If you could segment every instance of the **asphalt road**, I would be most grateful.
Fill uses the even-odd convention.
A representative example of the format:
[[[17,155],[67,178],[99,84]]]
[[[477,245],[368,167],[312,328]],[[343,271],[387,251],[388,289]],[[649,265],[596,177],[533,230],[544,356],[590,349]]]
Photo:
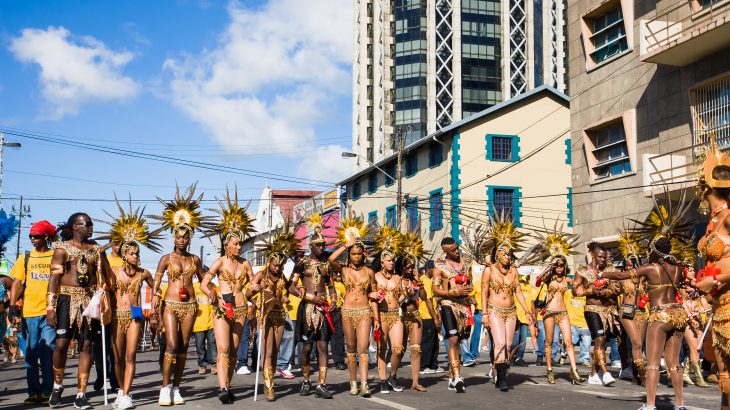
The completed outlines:
[[[369,399],[350,396],[348,392],[347,371],[329,370],[328,386],[337,393],[333,401],[299,396],[300,373],[296,379],[285,380],[277,376],[275,380],[277,400],[274,404],[264,401],[260,387],[258,403],[253,401],[254,374],[243,376],[235,375],[232,385],[238,400],[232,407],[293,409],[312,408],[327,410],[380,408],[401,410],[458,408],[463,409],[489,408],[510,409],[540,408],[589,410],[607,408],[614,409],[639,409],[644,401],[644,389],[625,381],[619,381],[612,387],[589,385],[574,386],[569,383],[568,367],[555,368],[557,381],[554,385],[547,384],[543,366],[516,367],[511,370],[510,380],[514,387],[508,392],[500,392],[484,377],[490,366],[481,360],[477,366],[463,369],[467,390],[465,395],[447,391],[447,373],[421,376],[421,384],[429,389],[426,394],[407,390],[399,393],[375,394]],[[194,350],[191,349],[181,391],[187,402],[183,408],[208,408],[221,405],[216,397],[217,383],[215,374],[198,375]],[[157,401],[161,378],[157,361],[158,352],[138,353],[137,375],[132,392],[137,409],[159,408]],[[16,364],[0,363],[0,409],[13,409],[28,408],[21,403],[26,397],[24,370],[20,362]],[[719,409],[719,390],[715,384],[708,388],[685,387],[685,403],[688,409]],[[71,408],[75,389],[75,367],[78,360],[69,360],[65,382],[66,390],[62,408]],[[662,383],[658,391],[657,407],[664,409],[672,409],[673,391]],[[405,387],[410,385],[410,369],[407,359],[399,373],[400,383]],[[87,395],[96,409],[104,408],[102,392],[92,392]],[[377,371],[371,366],[371,388],[377,388],[374,378]],[[534,356],[528,353],[525,359],[534,364]],[[93,369],[89,384],[96,378]],[[589,369],[581,368],[581,374],[585,375]],[[110,395],[110,404],[115,396]],[[312,380],[318,379],[315,373]],[[612,372],[617,378],[617,371]]]

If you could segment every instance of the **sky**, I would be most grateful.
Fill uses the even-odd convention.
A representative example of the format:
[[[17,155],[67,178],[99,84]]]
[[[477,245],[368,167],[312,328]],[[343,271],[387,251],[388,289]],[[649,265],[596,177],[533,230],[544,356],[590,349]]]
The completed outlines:
[[[339,155],[351,145],[351,105],[352,13],[350,0],[151,1],[18,1],[4,1],[0,7],[0,131],[5,131],[5,142],[21,142],[22,148],[5,148],[3,156],[2,207],[7,211],[18,208],[20,195],[31,211],[20,234],[20,250],[30,249],[28,224],[45,218],[55,224],[80,211],[100,220],[110,220],[104,211],[116,214],[115,197],[135,200],[133,206],[146,206],[146,214],[159,214],[162,206],[154,197],[172,198],[177,183],[183,188],[197,181],[199,191],[205,194],[204,209],[216,206],[211,200],[224,194],[224,188],[237,186],[241,198],[252,199],[250,212],[255,213],[262,188],[325,190],[350,172],[353,163]],[[191,249],[196,253],[205,245],[204,255],[212,251],[209,241],[194,238]],[[160,255],[142,252],[144,266],[154,268]],[[15,260],[16,240],[7,245],[6,257]],[[169,235],[164,242],[166,252],[173,249]],[[105,231],[108,226],[97,222],[95,232]],[[212,263],[213,255],[203,261]]]

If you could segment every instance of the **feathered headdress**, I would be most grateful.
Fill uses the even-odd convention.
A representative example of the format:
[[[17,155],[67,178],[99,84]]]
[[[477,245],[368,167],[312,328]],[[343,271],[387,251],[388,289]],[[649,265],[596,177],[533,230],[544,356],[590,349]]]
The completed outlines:
[[[317,211],[307,220],[307,229],[313,232],[310,236],[310,244],[315,244],[320,243],[324,244],[326,241],[322,233],[323,228],[323,224],[321,216]]]
[[[538,243],[525,252],[522,258],[520,258],[521,264],[530,264],[543,261],[560,256],[566,257],[570,255],[574,255],[578,253],[574,250],[579,241],[580,236],[576,234],[570,234],[563,232],[563,225],[558,226],[557,218],[551,230],[543,224],[545,228],[544,234],[535,230],[535,233],[538,239]]]
[[[155,230],[151,231],[144,215],[145,208],[133,208],[130,198],[129,203],[128,210],[125,209],[115,195],[115,201],[119,215],[115,217],[108,212],[104,211],[112,220],[110,222],[102,221],[110,225],[110,229],[97,238],[99,240],[106,240],[123,247],[119,252],[123,255],[130,243],[135,243],[140,244],[155,252],[160,252],[162,246],[157,242],[162,239],[162,231],[166,228],[162,227]]]
[[[462,249],[467,256],[478,264],[487,265],[490,263],[490,253],[488,248],[487,250],[487,236],[485,233],[488,228],[482,225],[473,223],[466,229],[462,227],[460,231],[463,245]]]
[[[291,229],[290,222],[287,220],[282,228],[271,239],[269,243],[259,246],[260,250],[264,251],[267,256],[267,260],[276,259],[279,263],[283,263],[288,259],[296,256],[300,249],[300,241]]]
[[[511,218],[505,212],[501,212],[499,215],[491,216],[488,220],[484,245],[490,254],[495,250],[502,250],[514,253],[522,250],[522,243],[527,235],[518,231]]]
[[[12,214],[9,217],[4,210],[0,210],[0,254],[4,254],[5,249],[5,245],[17,232],[18,226],[18,222]]]
[[[402,244],[403,236],[398,230],[393,227],[387,225],[380,228],[374,238],[374,251],[380,254],[381,261],[384,256],[389,255],[394,258],[402,252]]]
[[[624,228],[623,230],[617,229],[619,235],[618,242],[618,250],[624,259],[632,258],[638,260],[647,254],[647,248],[646,243],[642,240],[640,236],[630,229]]]
[[[216,198],[219,205],[219,209],[210,209],[218,214],[217,220],[213,222],[208,222],[204,224],[205,230],[204,237],[210,237],[216,235],[220,236],[224,243],[227,243],[230,237],[235,237],[242,241],[256,232],[253,226],[254,219],[247,213],[248,205],[242,207],[239,203],[237,190],[234,190],[234,194],[232,199],[229,189],[226,189],[226,195],[224,200]]]
[[[355,215],[351,215],[346,218],[342,219],[337,229],[338,237],[338,241],[343,244],[347,243],[351,240],[356,239],[360,242],[363,242],[368,235],[369,230],[369,226],[364,223],[362,219],[354,216]]]
[[[401,255],[405,258],[409,260],[415,265],[418,260],[424,257],[424,247],[422,238],[418,234],[414,232],[409,232],[402,235]]]
[[[638,225],[631,231],[642,239],[648,241],[651,252],[655,252],[663,257],[677,262],[681,257],[682,247],[691,242],[690,231],[693,223],[683,220],[690,208],[691,202],[686,200],[686,192],[684,189],[680,190],[680,195],[679,202],[676,204],[671,201],[668,188],[664,187],[667,206],[660,205],[656,196],[652,194],[652,198],[654,202],[654,208],[650,213],[646,221],[630,220]],[[671,245],[671,250],[669,254],[665,254],[656,248],[656,241],[661,238],[665,238],[669,240]]]
[[[175,235],[179,232],[189,233],[190,235],[208,221],[209,217],[204,217],[199,209],[203,197],[203,193],[194,199],[194,196],[197,183],[188,187],[182,195],[179,186],[176,186],[176,193],[174,199],[170,201],[166,201],[158,197],[157,198],[164,206],[163,215],[150,216],[150,218],[162,221],[163,228],[170,229]]]
[[[704,182],[711,188],[730,188],[730,180],[722,179],[716,179],[713,174],[714,170],[719,167],[730,168],[730,157],[727,153],[721,152],[716,142],[713,132],[708,133],[709,141],[709,146],[705,152],[705,156],[702,167],[702,177],[704,178]]]

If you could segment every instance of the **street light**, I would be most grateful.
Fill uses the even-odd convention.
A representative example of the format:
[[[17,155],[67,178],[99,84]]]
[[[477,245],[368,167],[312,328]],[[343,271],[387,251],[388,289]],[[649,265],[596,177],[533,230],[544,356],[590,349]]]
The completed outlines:
[[[0,131],[0,205],[2,201],[3,172],[4,160],[3,156],[4,148],[20,148],[22,144],[15,142],[5,142],[4,138],[4,134]]]
[[[384,174],[385,176],[389,178],[393,181],[396,181],[396,178],[395,178],[373,163],[366,158],[361,155],[351,152],[342,152],[341,154],[342,158],[354,158],[359,157],[363,159],[368,163]]]

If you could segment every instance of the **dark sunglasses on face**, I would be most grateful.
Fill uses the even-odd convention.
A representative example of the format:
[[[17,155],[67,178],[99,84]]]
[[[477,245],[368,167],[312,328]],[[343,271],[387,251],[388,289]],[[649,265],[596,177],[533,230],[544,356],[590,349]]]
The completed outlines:
[[[45,235],[34,235],[33,234],[29,235],[29,238],[32,239],[44,239],[45,237]]]
[[[79,222],[74,225],[82,225],[86,227],[93,227],[93,222],[91,221],[87,221],[89,222]]]

